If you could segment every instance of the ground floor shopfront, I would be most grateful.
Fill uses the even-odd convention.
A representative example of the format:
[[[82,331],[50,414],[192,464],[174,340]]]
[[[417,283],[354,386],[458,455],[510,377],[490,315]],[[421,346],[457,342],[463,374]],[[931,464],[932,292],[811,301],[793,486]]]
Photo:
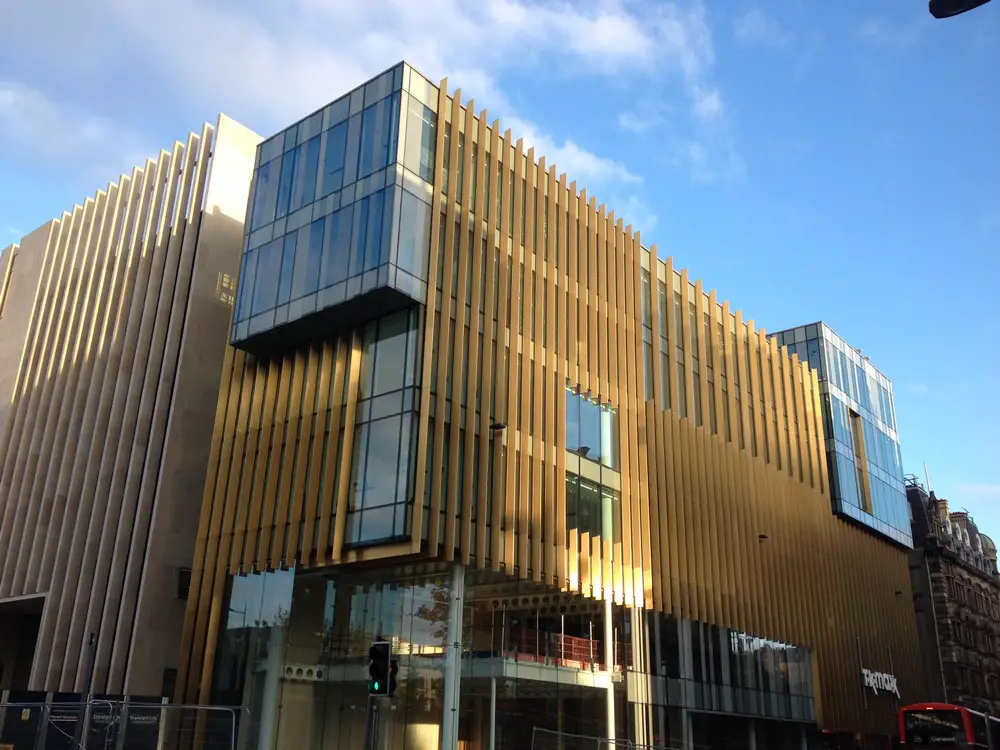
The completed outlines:
[[[363,747],[369,707],[367,692],[367,651],[376,636],[391,640],[401,666],[396,694],[379,702],[375,723],[378,750],[433,750],[451,746],[467,750],[591,750],[610,738],[650,747],[792,750],[824,746],[887,746],[889,740],[820,734],[816,726],[815,659],[808,649],[718,627],[588,599],[458,566],[396,566],[390,569],[313,572],[280,571],[233,577],[215,655],[212,697],[214,703],[249,707],[236,744],[242,750]]]

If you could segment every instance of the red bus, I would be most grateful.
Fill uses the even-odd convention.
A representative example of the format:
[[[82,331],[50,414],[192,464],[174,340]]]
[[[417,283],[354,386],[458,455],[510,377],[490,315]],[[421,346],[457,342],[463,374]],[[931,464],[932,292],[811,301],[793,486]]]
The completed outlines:
[[[958,705],[937,703],[920,703],[901,708],[899,712],[900,737],[904,748],[911,750],[942,747],[967,748],[983,748],[987,750],[1000,750],[1000,718],[987,715]]]

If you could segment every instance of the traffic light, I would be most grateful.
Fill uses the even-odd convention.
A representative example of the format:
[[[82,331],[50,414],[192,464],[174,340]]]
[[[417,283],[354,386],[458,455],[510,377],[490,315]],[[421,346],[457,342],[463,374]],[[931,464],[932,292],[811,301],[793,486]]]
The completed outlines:
[[[368,691],[369,695],[383,696],[390,695],[390,683],[393,681],[391,677],[392,672],[391,643],[387,641],[374,641],[371,645],[369,652],[369,670]]]
[[[397,658],[391,658],[389,670],[388,689],[388,695],[393,696],[396,691],[397,685],[397,676],[399,669],[399,663]]]

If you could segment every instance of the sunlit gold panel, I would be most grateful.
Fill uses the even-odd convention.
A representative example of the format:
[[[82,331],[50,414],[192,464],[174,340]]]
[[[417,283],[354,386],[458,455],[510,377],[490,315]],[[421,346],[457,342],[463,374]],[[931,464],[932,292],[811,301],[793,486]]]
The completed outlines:
[[[426,304],[420,311],[422,351],[412,537],[403,546],[344,551],[343,542],[361,352],[359,332],[290,353],[265,365],[236,354],[217,417],[216,460],[206,491],[196,569],[201,573],[189,610],[186,644],[203,686],[224,572],[280,565],[347,564],[413,554],[504,570],[590,596],[655,609],[809,647],[815,654],[823,726],[856,728],[860,705],[855,636],[900,649],[896,662],[901,682],[919,686],[913,625],[885,610],[886,587],[908,591],[905,554],[839,521],[831,513],[826,484],[823,428],[816,375],[682,271],[642,247],[638,233],[543,158],[466,105],[441,82]],[[619,410],[622,541],[617,542],[570,527],[566,518],[566,415],[564,387],[566,383]],[[645,393],[642,268],[649,263],[653,355],[651,392]],[[328,413],[332,428],[323,457],[303,455],[309,439],[322,440]],[[284,444],[284,468],[267,470],[261,451],[279,452]],[[665,322],[664,358],[660,356],[660,318]],[[450,190],[443,193],[446,161]]]

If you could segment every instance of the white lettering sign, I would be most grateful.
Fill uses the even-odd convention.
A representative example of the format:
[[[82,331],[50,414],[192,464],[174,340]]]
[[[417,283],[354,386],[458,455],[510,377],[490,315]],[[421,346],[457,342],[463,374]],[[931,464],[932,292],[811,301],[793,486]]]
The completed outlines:
[[[896,676],[889,674],[876,672],[866,669],[862,669],[863,684],[866,688],[870,688],[874,693],[884,692],[893,693],[898,699],[900,696],[897,680]]]

